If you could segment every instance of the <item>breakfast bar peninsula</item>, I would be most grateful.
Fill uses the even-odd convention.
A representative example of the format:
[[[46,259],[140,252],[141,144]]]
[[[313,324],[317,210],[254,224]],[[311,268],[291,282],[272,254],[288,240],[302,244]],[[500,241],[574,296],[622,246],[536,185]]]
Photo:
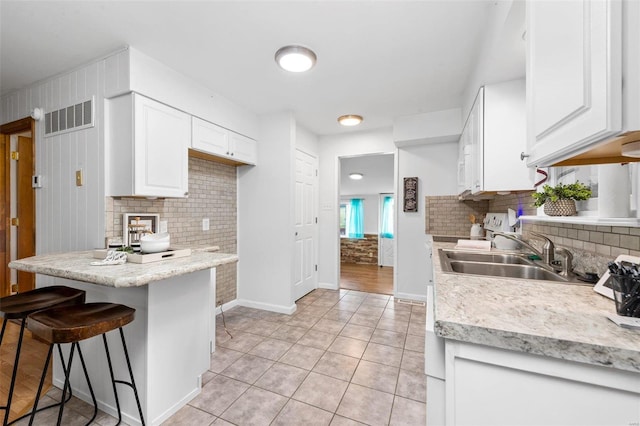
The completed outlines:
[[[63,285],[86,290],[86,302],[110,302],[123,304],[136,309],[135,320],[124,328],[136,381],[146,422],[152,425],[160,424],[201,392],[201,375],[209,368],[210,354],[215,349],[215,287],[217,266],[238,261],[237,254],[194,252],[189,256],[142,264],[126,263],[121,265],[91,266],[94,259],[90,251],[37,256],[13,261],[8,265],[12,268],[38,274],[36,286]],[[87,360],[89,372],[100,409],[112,415],[117,415],[104,349],[100,338],[94,338],[82,343],[82,349]],[[119,388],[123,420],[129,424],[140,424],[132,392],[126,387]],[[75,395],[87,401],[91,400],[78,363],[74,363],[72,374],[72,386]],[[116,353],[113,357],[116,379],[128,377],[120,346],[114,341],[113,348]],[[55,360],[53,383],[61,389],[63,383],[63,374],[59,362]],[[117,339],[117,333],[107,338]]]

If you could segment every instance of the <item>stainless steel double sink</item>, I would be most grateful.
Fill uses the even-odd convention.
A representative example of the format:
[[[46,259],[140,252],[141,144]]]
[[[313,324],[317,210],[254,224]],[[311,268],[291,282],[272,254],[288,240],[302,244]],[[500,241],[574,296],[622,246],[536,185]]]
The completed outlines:
[[[531,254],[525,253],[506,253],[474,252],[451,249],[439,249],[439,256],[443,272],[523,279],[545,280],[562,282],[581,283],[573,276],[566,277],[546,268],[530,258]]]

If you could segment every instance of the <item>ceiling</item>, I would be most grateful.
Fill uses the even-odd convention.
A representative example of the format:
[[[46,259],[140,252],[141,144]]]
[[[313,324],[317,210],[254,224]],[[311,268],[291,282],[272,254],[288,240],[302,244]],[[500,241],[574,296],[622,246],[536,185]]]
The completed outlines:
[[[394,154],[376,154],[374,155],[368,155],[340,158],[340,195],[361,195],[387,193],[395,193],[394,186]],[[349,178],[350,173],[359,173],[363,174],[363,179],[359,180],[354,180]]]
[[[487,24],[496,5],[507,0],[347,1],[182,1],[155,2],[145,1],[19,1],[1,0],[0,5],[0,89],[3,94],[75,67],[128,45],[160,61],[256,114],[292,111],[300,124],[319,136],[350,131],[337,124],[337,116],[344,114],[360,114],[366,118],[357,131],[391,126],[395,117],[458,107],[477,60]],[[276,49],[289,44],[301,44],[312,48],[318,56],[317,66],[306,74],[293,74],[280,70],[273,61]]]

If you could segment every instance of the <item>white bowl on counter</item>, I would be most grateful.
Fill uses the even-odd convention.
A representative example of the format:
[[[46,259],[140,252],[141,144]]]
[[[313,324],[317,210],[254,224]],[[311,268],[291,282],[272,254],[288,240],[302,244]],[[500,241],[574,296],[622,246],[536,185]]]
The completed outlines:
[[[140,242],[141,253],[154,253],[166,251],[170,245],[170,237],[168,233],[159,233],[157,234],[151,234],[141,237]]]

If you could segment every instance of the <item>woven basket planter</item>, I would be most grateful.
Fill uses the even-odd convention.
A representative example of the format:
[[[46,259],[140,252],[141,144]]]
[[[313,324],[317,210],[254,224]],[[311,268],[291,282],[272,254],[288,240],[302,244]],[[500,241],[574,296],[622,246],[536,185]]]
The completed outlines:
[[[575,201],[570,199],[562,199],[554,202],[550,201],[546,201],[544,205],[544,213],[550,216],[573,216],[577,214]]]

